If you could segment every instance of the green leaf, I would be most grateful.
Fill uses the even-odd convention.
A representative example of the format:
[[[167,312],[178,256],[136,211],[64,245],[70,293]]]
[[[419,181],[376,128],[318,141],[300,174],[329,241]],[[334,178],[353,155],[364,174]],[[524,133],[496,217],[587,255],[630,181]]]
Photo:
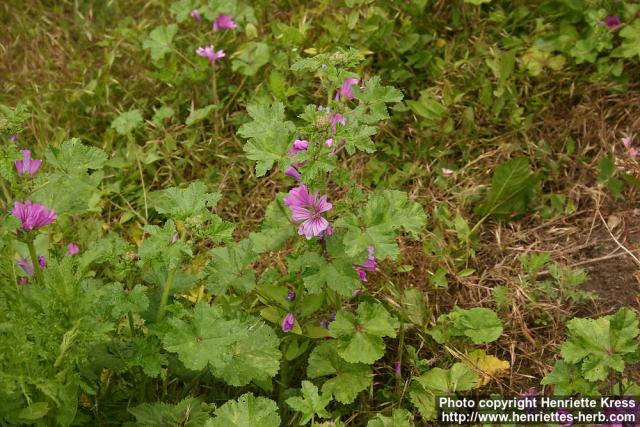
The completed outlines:
[[[143,42],[143,48],[150,50],[151,56],[154,62],[162,60],[166,54],[172,51],[174,47],[173,40],[178,31],[178,26],[175,24],[168,24],[170,25],[156,27]]]
[[[337,339],[337,347],[338,353],[346,362],[372,364],[383,356],[385,347],[382,337],[395,337],[398,326],[398,321],[388,313],[386,309],[379,303],[362,302],[358,307],[356,316],[343,310],[338,312],[334,321],[330,323],[329,331],[332,336]]]
[[[590,383],[583,377],[579,366],[572,365],[560,360],[555,363],[554,369],[541,380],[541,385],[554,385],[554,394],[560,396],[569,396],[575,393],[585,396],[594,396],[598,394],[598,383]]]
[[[636,56],[640,56],[640,20],[636,19],[629,24],[625,25],[619,33],[620,37],[622,37],[623,41],[620,46],[611,53],[612,57],[632,58]]]
[[[433,419],[436,415],[436,397],[442,395],[451,395],[460,391],[468,391],[474,388],[477,383],[475,374],[465,363],[455,363],[450,369],[434,368],[426,372],[418,377],[414,377],[415,385],[410,393],[411,400],[419,410],[421,415],[426,419]]]
[[[207,208],[213,208],[221,198],[221,193],[208,193],[206,185],[198,180],[190,183],[187,188],[172,187],[167,189],[150,193],[150,197],[151,203],[157,212],[173,219],[185,220],[196,215],[201,215],[208,212]]]
[[[25,408],[21,410],[17,417],[24,420],[34,421],[39,419],[45,416],[50,410],[48,402],[34,402]]]
[[[404,409],[400,408],[396,408],[392,410],[392,415],[389,417],[378,413],[374,419],[369,420],[367,427],[413,427],[413,415],[408,411]]]
[[[356,398],[358,393],[369,387],[372,383],[373,373],[368,365],[357,363],[350,363],[346,362],[338,355],[336,342],[330,341],[321,344],[315,348],[309,356],[307,371],[307,375],[310,379],[331,375],[333,376],[322,385],[322,393],[332,394],[334,399],[344,404],[351,404]]]
[[[225,294],[230,286],[240,293],[246,293],[251,291],[255,286],[255,273],[251,265],[257,259],[258,255],[253,250],[251,240],[246,239],[237,243],[233,243],[223,247],[214,248],[210,251],[211,259],[205,270],[207,288],[215,295]]]
[[[637,337],[639,333],[637,316],[631,309],[623,308],[613,315],[606,316],[596,319],[589,319],[575,318],[567,322],[568,338],[561,348],[561,354],[565,362],[580,365],[584,378],[589,381],[602,381],[607,378],[611,370],[623,372],[625,365],[625,357],[636,351],[638,347]]]
[[[146,225],[143,230],[150,235],[144,240],[140,246],[138,252],[140,260],[140,264],[149,264],[152,262],[157,261],[164,265],[170,269],[178,268],[184,256],[192,256],[191,248],[184,242],[180,240],[174,242],[173,237],[176,233],[175,223],[169,219],[162,228],[154,225]]]
[[[268,44],[260,42],[249,42],[239,47],[233,55],[232,66],[232,71],[238,71],[242,74],[248,76],[253,76],[258,72],[260,68],[269,62],[270,56],[270,50]]]
[[[166,351],[177,353],[180,360],[188,369],[201,370],[208,366],[214,375],[235,386],[243,386],[252,381],[267,381],[278,372],[280,355],[278,348],[279,342],[273,330],[260,321],[250,316],[235,318],[224,317],[219,306],[212,307],[202,302],[197,304],[190,318],[186,320],[172,318],[168,320],[168,329],[162,339]]]
[[[602,156],[598,164],[599,171],[598,182],[601,184],[606,186],[614,198],[618,199],[622,199],[623,184],[621,180],[616,177],[617,172],[614,157],[610,155],[606,156]]]
[[[88,146],[83,144],[76,137],[66,141],[58,148],[50,146],[46,156],[48,163],[56,168],[69,174],[80,174],[83,176],[90,169],[95,170],[102,169],[107,159],[107,154],[100,149]]]
[[[137,425],[141,427],[174,426],[199,427],[203,425],[209,417],[208,412],[205,405],[197,399],[192,397],[188,397],[174,405],[162,402],[150,403],[145,403],[133,408],[128,408],[129,412],[135,416],[137,421]]]
[[[238,131],[239,136],[249,140],[244,147],[248,159],[256,161],[256,174],[260,177],[273,167],[274,163],[282,160],[289,162],[288,151],[292,142],[292,134],[295,128],[292,122],[285,121],[284,106],[281,102],[270,105],[249,105],[246,110],[253,121],[243,124]]]
[[[323,393],[319,396],[317,387],[308,381],[302,381],[302,397],[292,397],[286,400],[286,403],[294,410],[302,413],[302,417],[300,421],[302,425],[306,424],[316,416],[323,418],[329,418],[330,416],[329,412],[325,409],[331,400],[331,395]]]
[[[505,218],[514,215],[518,215],[526,213],[535,195],[535,188],[537,181],[537,177],[531,173],[528,159],[521,157],[512,159],[498,166],[494,172],[491,183],[491,189],[485,198],[484,202],[476,208],[477,213],[484,216],[492,216]]]
[[[257,253],[261,253],[278,250],[291,238],[295,235],[289,218],[289,214],[286,210],[282,202],[282,198],[285,194],[279,194],[278,197],[267,206],[265,217],[260,227],[259,231],[251,233],[249,237],[253,245],[253,250]]]
[[[246,393],[235,400],[229,401],[215,410],[215,417],[206,423],[206,427],[279,427],[281,422],[276,403],[269,399],[262,397],[256,397],[251,393]]]
[[[374,247],[376,258],[383,260],[387,258],[395,259],[399,254],[399,249],[395,240],[402,228],[415,238],[426,223],[426,216],[421,205],[408,199],[406,193],[395,190],[384,190],[376,193],[370,197],[366,207],[359,209],[358,215],[352,215],[340,218],[336,223],[336,227],[345,227],[347,231],[343,240],[348,256],[353,257],[365,258],[369,245]]]
[[[478,344],[486,343],[494,341],[501,335],[503,330],[502,323],[496,313],[492,310],[482,307],[478,307],[467,310],[457,307],[450,313],[439,316],[436,326],[428,332],[440,344],[448,342],[451,337],[455,337],[464,336],[470,339],[473,343]]]
[[[491,2],[493,0],[464,0],[464,4],[465,3],[476,5],[486,4]]]
[[[186,120],[186,125],[189,126],[199,123],[203,121],[209,117],[213,111],[218,109],[218,105],[208,105],[208,106],[198,109],[191,111],[189,115]]]
[[[302,272],[304,285],[308,292],[312,294],[317,294],[322,292],[327,288],[332,289],[339,294],[345,297],[351,296],[353,292],[361,286],[361,283],[351,261],[344,258],[338,258],[328,261],[323,257],[316,253],[312,252],[306,252],[296,258],[289,258],[289,271],[294,272]]]
[[[125,135],[129,134],[136,129],[142,124],[144,120],[141,113],[140,109],[136,109],[121,113],[116,119],[114,119],[111,125],[111,128],[115,129],[117,133],[121,135]]]
[[[434,126],[440,123],[444,118],[447,112],[447,108],[440,100],[436,99],[433,95],[424,90],[418,100],[407,100],[406,103],[409,108],[416,114],[424,119],[425,119],[425,124],[429,126]]]

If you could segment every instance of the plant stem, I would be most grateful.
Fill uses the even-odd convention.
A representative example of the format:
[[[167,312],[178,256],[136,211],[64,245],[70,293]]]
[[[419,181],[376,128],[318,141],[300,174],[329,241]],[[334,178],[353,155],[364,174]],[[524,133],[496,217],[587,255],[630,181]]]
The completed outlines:
[[[127,315],[131,334],[132,337],[135,337],[135,331],[133,319],[133,314],[131,310],[130,310]]]
[[[404,343],[405,334],[404,327],[404,323],[401,322],[399,332],[399,341],[396,360],[400,367],[402,366],[402,359]],[[395,372],[396,378],[396,393],[401,394],[403,382],[401,372]],[[395,370],[395,364],[394,367]]]
[[[41,268],[37,257],[33,240],[26,243],[27,244],[32,262],[36,280],[39,284],[44,285],[44,281]]]
[[[164,285],[160,303],[157,316],[157,321],[160,322],[164,316],[165,311],[171,287],[172,287],[176,272],[177,272],[177,268],[173,268],[169,273]]]
[[[214,110],[214,129],[217,136],[219,135],[219,123],[218,116],[219,100],[217,88],[217,75],[215,63],[212,63],[212,79],[213,101],[216,107]]]

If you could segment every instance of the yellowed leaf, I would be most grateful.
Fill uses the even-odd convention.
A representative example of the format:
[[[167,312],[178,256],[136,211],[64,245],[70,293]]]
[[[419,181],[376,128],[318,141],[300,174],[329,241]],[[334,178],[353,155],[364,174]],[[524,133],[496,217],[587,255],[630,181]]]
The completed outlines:
[[[501,360],[494,356],[486,354],[485,350],[476,350],[467,354],[467,360],[464,361],[474,372],[477,377],[477,383],[476,388],[483,386],[490,382],[493,377],[498,377],[506,374],[510,367],[510,363],[506,361]]]

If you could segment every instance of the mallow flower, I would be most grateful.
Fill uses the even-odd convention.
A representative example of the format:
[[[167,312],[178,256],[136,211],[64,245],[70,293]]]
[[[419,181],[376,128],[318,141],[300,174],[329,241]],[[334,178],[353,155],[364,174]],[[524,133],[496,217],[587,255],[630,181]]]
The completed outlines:
[[[336,114],[330,113],[329,115],[329,119],[331,130],[335,133],[337,129],[337,124],[346,125],[346,119],[340,114]]]
[[[376,271],[377,266],[377,262],[376,258],[374,254],[374,247],[369,245],[368,250],[368,256],[366,261],[362,264],[354,267],[360,279],[364,282],[368,280],[367,276],[367,272],[372,272]]]
[[[291,313],[287,313],[282,322],[281,327],[283,332],[289,332],[292,330],[295,323],[295,319],[293,314]]]
[[[308,150],[308,141],[296,139],[290,148],[288,153],[290,157],[293,157],[300,152]],[[297,162],[293,162],[288,168],[285,172],[285,175],[292,177],[294,180],[298,181],[301,179],[301,175],[297,168],[303,163]]]
[[[33,261],[31,260],[26,260],[22,258],[17,261],[17,263],[29,277],[34,275],[34,268]],[[44,256],[38,256],[38,263],[41,269],[44,269],[46,266],[46,260]]]
[[[200,22],[201,20],[201,16],[198,10],[196,9],[195,9],[191,11],[190,15],[196,22]]]
[[[41,204],[35,203],[27,199],[24,203],[16,202],[11,214],[21,221],[22,230],[29,231],[41,228],[54,222],[57,216],[54,209],[49,209],[45,206]]]
[[[79,253],[80,251],[80,250],[79,246],[75,243],[72,242],[68,244],[67,249],[67,254],[74,255]]]
[[[341,97],[345,97],[350,100],[354,99],[354,95],[352,89],[353,85],[359,84],[359,79],[353,78],[346,78],[341,86],[336,93],[335,100],[339,100]]]
[[[302,222],[298,229],[298,234],[303,235],[309,240],[315,236],[319,237],[332,234],[332,230],[329,223],[321,214],[332,209],[332,204],[327,201],[327,195],[319,197],[318,190],[312,196],[305,185],[301,185],[290,190],[287,197],[283,199],[285,205],[291,210],[292,214],[291,219],[296,222]]]
[[[21,175],[25,174],[34,175],[37,171],[41,165],[42,160],[31,159],[31,154],[30,150],[20,150],[23,156],[22,160],[15,160],[15,166],[18,174]]]
[[[603,19],[598,21],[598,23],[607,27],[607,29],[611,30],[615,30],[616,29],[622,25],[622,23],[621,19],[617,16],[608,16]]]
[[[224,50],[220,50],[216,52],[213,45],[203,47],[199,47],[196,51],[197,55],[207,58],[212,64],[218,59],[226,56]]]
[[[638,150],[636,148],[632,147],[632,138],[628,137],[624,137],[621,141],[624,147],[627,149],[629,157],[635,160],[638,154]]]
[[[233,29],[237,28],[237,24],[236,24],[231,16],[225,15],[220,15],[213,23],[213,31],[217,31],[225,29]]]

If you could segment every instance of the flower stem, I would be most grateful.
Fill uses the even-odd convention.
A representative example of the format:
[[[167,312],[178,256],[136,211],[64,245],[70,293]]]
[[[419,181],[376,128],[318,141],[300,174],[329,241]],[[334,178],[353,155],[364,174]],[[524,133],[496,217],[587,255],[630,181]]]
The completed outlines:
[[[44,281],[42,271],[37,257],[33,240],[30,240],[27,244],[32,262],[35,275],[37,283],[44,285]]]
[[[215,63],[212,63],[212,79],[213,101],[216,107],[214,110],[214,129],[217,136],[219,136],[219,129],[218,110],[220,106],[217,88],[217,75]]]
[[[170,289],[172,288],[173,282],[178,268],[173,268],[169,273],[164,285],[160,303],[157,316],[157,321],[160,322],[164,316],[165,310],[169,295]]]

